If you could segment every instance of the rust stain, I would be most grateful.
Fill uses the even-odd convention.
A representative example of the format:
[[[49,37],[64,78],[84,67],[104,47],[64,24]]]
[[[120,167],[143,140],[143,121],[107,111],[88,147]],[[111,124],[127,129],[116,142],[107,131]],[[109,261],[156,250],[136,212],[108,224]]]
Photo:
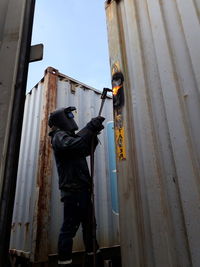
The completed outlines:
[[[12,223],[11,230],[13,233],[16,231],[16,224],[14,223]]]
[[[45,261],[48,257],[48,225],[50,209],[51,182],[52,155],[52,152],[50,143],[50,139],[48,135],[49,130],[48,125],[48,119],[49,115],[56,107],[56,98],[58,71],[50,67],[46,71],[44,83],[45,85],[44,96],[43,113],[43,117],[41,122],[40,133],[40,140],[39,155],[38,164],[37,183],[39,190],[35,222],[36,229],[35,238],[36,242],[35,247],[35,261]]]
[[[29,231],[29,229],[30,223],[26,222],[28,223],[25,223],[25,230],[27,234]]]
[[[28,223],[25,223],[24,227],[25,225],[25,240],[28,240],[29,235],[29,231],[30,227],[29,229],[30,223],[26,222]]]

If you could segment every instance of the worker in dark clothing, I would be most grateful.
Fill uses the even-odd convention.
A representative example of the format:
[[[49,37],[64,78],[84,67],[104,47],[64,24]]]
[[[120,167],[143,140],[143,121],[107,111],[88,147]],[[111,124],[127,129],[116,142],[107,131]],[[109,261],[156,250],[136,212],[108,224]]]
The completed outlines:
[[[93,205],[91,199],[92,182],[87,163],[86,158],[91,152],[91,143],[93,139],[94,150],[98,143],[97,135],[104,127],[102,124],[104,118],[100,116],[92,119],[83,129],[76,134],[75,133],[78,129],[77,125],[73,118],[74,118],[72,111],[76,109],[75,107],[60,108],[49,115],[49,126],[53,129],[49,134],[51,137],[51,142],[53,149],[56,162],[59,179],[59,188],[61,191],[61,200],[64,204],[64,221],[61,228],[58,240],[58,264],[62,267],[69,267],[72,263],[72,253],[73,239],[81,223],[82,225],[83,240],[85,246],[86,254],[84,266],[87,267],[93,266],[93,255],[94,251],[100,255],[99,247],[97,241],[93,239],[93,227],[97,228],[92,219],[93,213]],[[102,266],[102,263],[97,263],[97,266]]]

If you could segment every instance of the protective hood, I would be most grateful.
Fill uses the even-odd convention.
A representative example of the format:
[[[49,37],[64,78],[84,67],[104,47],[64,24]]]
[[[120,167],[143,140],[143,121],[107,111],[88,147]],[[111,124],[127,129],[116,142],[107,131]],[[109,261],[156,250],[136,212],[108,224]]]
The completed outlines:
[[[74,116],[72,112],[73,111],[77,109],[74,107],[68,107],[66,108],[61,108],[56,110],[50,114],[48,123],[49,127],[53,127],[53,126],[57,127],[62,130],[72,132],[73,132],[79,129],[74,119]]]

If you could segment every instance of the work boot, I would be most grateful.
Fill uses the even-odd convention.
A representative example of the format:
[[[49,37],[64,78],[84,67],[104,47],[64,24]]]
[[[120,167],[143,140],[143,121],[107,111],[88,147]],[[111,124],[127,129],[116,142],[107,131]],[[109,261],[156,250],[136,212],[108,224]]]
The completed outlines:
[[[72,260],[70,260],[62,261],[58,260],[58,267],[72,267]]]

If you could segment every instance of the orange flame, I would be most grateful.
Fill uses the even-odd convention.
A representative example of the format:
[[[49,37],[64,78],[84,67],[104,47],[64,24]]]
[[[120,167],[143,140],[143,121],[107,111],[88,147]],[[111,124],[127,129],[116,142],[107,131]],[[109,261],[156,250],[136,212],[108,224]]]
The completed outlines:
[[[122,86],[120,85],[121,86],[117,86],[113,87],[113,91],[112,89],[113,92],[113,95],[117,95],[118,91]]]

